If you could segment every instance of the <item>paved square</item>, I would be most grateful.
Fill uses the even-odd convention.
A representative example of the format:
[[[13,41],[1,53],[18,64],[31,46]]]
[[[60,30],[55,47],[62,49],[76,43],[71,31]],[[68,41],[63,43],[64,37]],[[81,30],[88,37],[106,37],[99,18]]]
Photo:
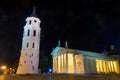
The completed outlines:
[[[42,74],[38,75],[0,75],[0,80],[120,80],[120,75],[70,75],[64,74],[66,75],[62,74],[51,74],[53,75],[47,74]]]

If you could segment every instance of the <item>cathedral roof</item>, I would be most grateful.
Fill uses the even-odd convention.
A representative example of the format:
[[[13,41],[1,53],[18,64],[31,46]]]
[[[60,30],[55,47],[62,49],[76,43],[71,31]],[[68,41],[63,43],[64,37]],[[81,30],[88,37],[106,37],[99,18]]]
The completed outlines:
[[[66,53],[72,53],[77,55],[81,54],[85,56],[89,56],[99,58],[107,58],[107,56],[108,55],[99,53],[87,51],[82,50],[70,49],[62,47],[56,47],[51,54],[52,55],[56,56],[60,54],[68,52]]]

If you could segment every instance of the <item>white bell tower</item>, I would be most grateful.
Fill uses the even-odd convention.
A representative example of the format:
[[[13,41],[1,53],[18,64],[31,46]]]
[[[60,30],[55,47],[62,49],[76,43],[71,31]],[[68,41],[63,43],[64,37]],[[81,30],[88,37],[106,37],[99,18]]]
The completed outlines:
[[[33,12],[31,16],[26,18],[26,25],[24,27],[23,37],[22,41],[22,45],[21,54],[20,56],[18,68],[16,74],[38,74],[39,57],[39,53],[40,37],[40,33],[41,29],[40,28],[40,24],[41,22],[39,18],[38,19],[35,13],[35,8],[34,6]]]

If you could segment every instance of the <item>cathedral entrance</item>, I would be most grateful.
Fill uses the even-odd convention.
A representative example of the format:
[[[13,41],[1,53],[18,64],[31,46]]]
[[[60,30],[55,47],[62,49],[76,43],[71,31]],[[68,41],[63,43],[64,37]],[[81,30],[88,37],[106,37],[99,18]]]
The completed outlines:
[[[68,73],[74,73],[74,67],[73,58],[73,54],[68,54]]]

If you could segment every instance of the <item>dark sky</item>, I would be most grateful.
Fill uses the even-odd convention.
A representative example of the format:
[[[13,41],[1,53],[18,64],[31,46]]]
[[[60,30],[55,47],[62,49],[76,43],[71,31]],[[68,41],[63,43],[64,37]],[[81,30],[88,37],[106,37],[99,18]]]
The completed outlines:
[[[111,0],[32,0],[4,0],[0,0],[0,64],[4,63],[7,64],[14,64],[15,60],[19,58],[22,40],[23,28],[25,24],[25,20],[32,12],[33,7],[35,4],[36,8],[36,13],[38,17],[41,21],[41,30],[42,28],[41,35],[41,41],[40,56],[49,56],[52,50],[52,48],[55,48],[59,39],[61,42],[61,46],[65,47],[64,46],[65,41],[68,41],[68,44],[69,48],[84,50],[90,51],[101,52],[105,49],[109,49],[110,45],[114,44],[117,49],[120,49],[120,6],[119,2],[114,2]]]

